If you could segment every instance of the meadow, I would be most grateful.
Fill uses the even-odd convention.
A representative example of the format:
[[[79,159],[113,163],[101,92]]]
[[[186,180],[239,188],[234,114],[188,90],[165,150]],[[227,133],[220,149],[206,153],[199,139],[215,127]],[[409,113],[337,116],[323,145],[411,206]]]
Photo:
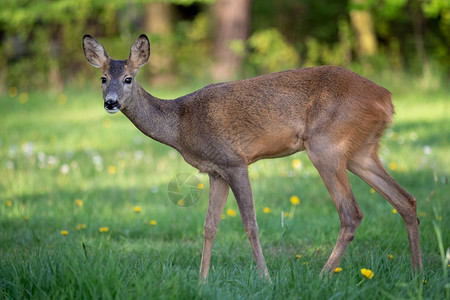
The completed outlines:
[[[198,284],[198,273],[203,242],[203,223],[208,201],[208,178],[185,163],[177,152],[142,135],[122,114],[110,115],[105,112],[100,90],[67,88],[61,93],[20,91],[13,87],[0,97],[1,112],[0,125],[0,299],[394,299],[450,299],[449,262],[450,230],[450,190],[448,182],[450,171],[450,103],[448,86],[425,90],[411,79],[400,83],[389,81],[384,85],[393,92],[396,111],[393,125],[385,133],[380,150],[382,161],[393,177],[417,198],[424,272],[415,277],[411,274],[408,241],[403,221],[390,204],[356,176],[349,174],[354,192],[365,217],[341,263],[340,271],[327,278],[319,279],[319,273],[331,252],[339,232],[338,214],[318,174],[304,152],[280,159],[259,161],[250,167],[261,240],[273,285],[259,279],[249,243],[242,227],[236,203],[230,192],[214,246],[208,284]],[[195,180],[193,202],[177,202],[169,198],[170,182],[180,174],[191,174]],[[160,98],[173,98],[192,91],[193,87],[173,91],[157,90],[151,92]],[[374,276],[367,279],[360,269],[370,269]]]

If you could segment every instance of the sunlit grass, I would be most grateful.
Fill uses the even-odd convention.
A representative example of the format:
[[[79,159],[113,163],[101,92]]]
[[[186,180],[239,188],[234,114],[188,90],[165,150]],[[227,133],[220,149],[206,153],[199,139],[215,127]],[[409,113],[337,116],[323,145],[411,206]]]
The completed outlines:
[[[318,275],[333,247],[339,231],[339,220],[333,203],[316,171],[303,152],[286,158],[258,162],[250,168],[262,244],[273,282],[271,286],[259,280],[251,250],[241,223],[237,206],[231,194],[228,199],[215,242],[209,284],[202,286],[197,284],[198,270],[201,256],[203,223],[207,205],[208,178],[186,164],[177,152],[145,137],[121,114],[111,115],[104,113],[100,91],[66,91],[60,95],[9,89],[7,94],[0,96],[0,103],[3,112],[0,129],[0,298],[206,298],[292,298],[321,299],[333,297],[343,299],[364,297],[376,299],[393,297],[442,299],[449,296],[449,281],[444,275],[442,253],[449,248],[449,203],[450,143],[448,90],[424,91],[413,89],[393,94],[397,112],[393,126],[386,131],[380,152],[383,163],[392,175],[417,198],[426,281],[425,286],[422,278],[411,278],[408,243],[402,219],[384,199],[358,178],[350,174],[352,186],[365,217],[341,264],[332,277],[326,280],[319,279]],[[196,174],[199,181],[197,188],[204,191],[194,206],[184,207],[172,203],[167,196],[167,185],[173,177],[181,173]],[[187,91],[155,93],[160,97],[173,98]]]

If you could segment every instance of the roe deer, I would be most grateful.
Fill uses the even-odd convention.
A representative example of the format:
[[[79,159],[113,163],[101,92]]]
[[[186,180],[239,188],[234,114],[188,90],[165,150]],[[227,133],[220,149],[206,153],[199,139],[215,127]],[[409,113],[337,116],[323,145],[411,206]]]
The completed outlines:
[[[151,138],[175,148],[189,164],[209,175],[210,185],[209,204],[204,225],[204,242],[200,270],[200,280],[207,280],[210,264],[213,242],[230,187],[235,196],[244,228],[250,242],[260,277],[270,278],[260,244],[251,186],[248,174],[248,165],[260,159],[286,156],[304,150],[318,171],[336,206],[341,223],[339,235],[335,246],[321,273],[334,271],[362,220],[363,216],[354,196],[346,173],[347,169],[359,176],[390,202],[403,218],[409,239],[412,269],[422,271],[422,264],[416,210],[416,199],[394,180],[382,166],[377,153],[380,138],[384,130],[391,122],[394,111],[390,92],[355,73],[340,67],[328,66],[305,68],[280,72],[238,81],[209,85],[195,92],[170,101],[158,99],[145,91],[135,79],[141,66],[146,63],[150,55],[150,44],[146,35],[141,35],[134,43],[126,60],[112,60],[101,44],[86,34],[83,38],[84,53],[89,63],[103,72],[101,77],[105,110],[110,113],[123,112],[140,131]]]

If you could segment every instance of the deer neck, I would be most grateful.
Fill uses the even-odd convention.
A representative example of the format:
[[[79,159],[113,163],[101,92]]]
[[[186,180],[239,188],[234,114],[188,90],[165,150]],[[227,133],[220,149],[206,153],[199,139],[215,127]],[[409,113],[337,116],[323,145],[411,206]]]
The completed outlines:
[[[135,92],[133,94],[133,98],[130,102],[122,111],[129,120],[143,133],[153,139],[170,146],[174,147],[176,143],[178,134],[178,118],[176,102],[169,100],[163,100],[153,96],[144,90],[140,85],[135,82],[137,84]]]

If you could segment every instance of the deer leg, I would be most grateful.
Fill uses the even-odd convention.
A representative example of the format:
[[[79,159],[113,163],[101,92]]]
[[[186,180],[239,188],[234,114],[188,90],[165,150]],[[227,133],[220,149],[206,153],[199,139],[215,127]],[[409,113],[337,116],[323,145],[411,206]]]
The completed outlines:
[[[244,229],[252,247],[254,258],[256,262],[260,277],[266,277],[270,282],[270,276],[267,269],[261,246],[258,234],[258,228],[254,206],[254,202],[247,168],[237,168],[239,169],[234,169],[229,172],[229,183],[237,202],[239,209]]]
[[[346,172],[346,163],[338,158],[343,156],[328,157],[323,152],[318,155],[308,150],[308,155],[319,173],[329,193],[333,199],[339,215],[340,223],[340,232],[335,246],[327,262],[320,273],[331,272],[338,267],[341,259],[349,244],[354,238],[355,233],[362,220],[363,216],[354,196]]]
[[[204,225],[204,242],[199,277],[200,281],[206,281],[208,277],[210,265],[213,243],[224,207],[229,191],[229,185],[224,179],[219,176],[209,175],[210,181],[210,186],[209,203]]]
[[[403,218],[407,232],[409,241],[411,256],[411,262],[413,270],[422,272],[423,270],[420,246],[417,214],[416,199],[410,194],[388,174],[382,165],[379,159],[376,150],[376,146],[351,158],[349,164],[349,170],[360,177],[391,203],[391,204]]]

